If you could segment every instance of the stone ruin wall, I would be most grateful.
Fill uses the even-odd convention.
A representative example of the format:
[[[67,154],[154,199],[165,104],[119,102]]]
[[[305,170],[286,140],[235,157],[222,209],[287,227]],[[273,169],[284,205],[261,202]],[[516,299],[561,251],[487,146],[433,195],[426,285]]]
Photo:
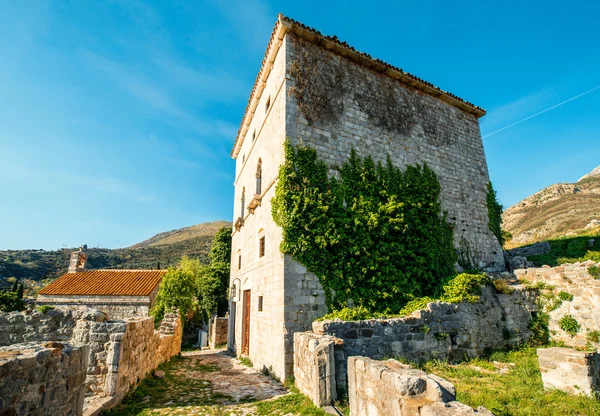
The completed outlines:
[[[537,350],[538,359],[544,388],[551,390],[557,389],[565,391],[572,394],[578,394],[594,396],[600,393],[600,354],[588,351],[580,351],[570,348],[552,347],[554,348],[541,348]]]
[[[16,344],[9,346],[0,347],[0,414],[8,416],[47,416],[64,415],[77,416],[82,415],[85,393],[85,385],[88,351],[88,346],[73,346],[66,344],[47,342],[37,343],[33,342]]]
[[[558,342],[563,342],[567,345],[577,347],[584,347],[588,344],[587,334],[592,331],[600,331],[600,281],[593,278],[588,272],[589,267],[595,265],[600,267],[600,263],[589,261],[583,263],[567,264],[555,267],[544,266],[540,268],[520,269],[513,271],[517,278],[526,280],[535,283],[540,282],[554,287],[553,292],[557,294],[562,291],[573,295],[573,301],[563,301],[560,307],[550,312],[550,319],[549,328],[552,340]],[[559,320],[566,315],[570,315],[577,321],[581,328],[573,338],[560,328]]]
[[[218,347],[223,346],[227,343],[228,339],[228,325],[229,317],[222,317],[214,316],[209,319],[208,332],[208,340],[209,348],[214,349]]]
[[[36,305],[47,305],[60,308],[67,308],[84,310],[91,309],[96,309],[108,315],[113,319],[120,319],[135,316],[147,317],[158,290],[158,286],[150,296],[108,296],[86,295],[39,295],[36,300]]]
[[[437,174],[441,184],[441,200],[443,209],[448,212],[448,218],[455,226],[455,244],[457,248],[463,247],[464,254],[473,265],[492,271],[504,270],[503,250],[488,226],[488,212],[486,200],[489,177],[478,121],[476,117],[431,96],[411,88],[382,74],[378,74],[335,54],[288,34],[286,38],[286,56],[287,74],[286,133],[294,145],[303,144],[315,148],[334,174],[349,157],[352,149],[362,156],[371,155],[375,161],[385,163],[388,154],[394,165],[403,168],[410,165],[427,163]]]
[[[350,415],[355,416],[403,415],[418,416],[466,416],[470,415],[493,416],[491,412],[483,407],[474,409],[456,400],[456,390],[453,384],[442,378],[411,367],[395,360],[377,361],[363,357],[350,357],[348,362],[349,384],[349,399]]]
[[[93,414],[117,404],[127,392],[159,365],[180,352],[182,332],[182,327],[177,313],[167,313],[159,329],[155,331],[153,317],[138,317],[115,321],[109,321],[106,315],[96,310],[63,309],[57,308],[43,314],[37,311],[12,312],[0,315],[0,345],[9,345],[15,342],[48,341],[57,341],[68,342],[78,346],[86,346],[87,377],[85,378],[86,404],[86,412]]]
[[[480,302],[453,304],[438,301],[428,304],[426,309],[416,311],[404,318],[362,320],[364,321],[317,321],[313,323],[313,331],[315,335],[329,337],[335,341],[335,373],[337,393],[340,397],[345,395],[348,383],[347,376],[347,361],[350,356],[362,356],[378,360],[391,357],[401,357],[410,361],[417,362],[435,359],[459,361],[469,357],[481,356],[488,349],[499,349],[515,346],[527,340],[531,335],[529,324],[532,316],[531,312],[536,310],[535,296],[522,286],[516,285],[512,294],[500,294],[491,286],[483,287]]]

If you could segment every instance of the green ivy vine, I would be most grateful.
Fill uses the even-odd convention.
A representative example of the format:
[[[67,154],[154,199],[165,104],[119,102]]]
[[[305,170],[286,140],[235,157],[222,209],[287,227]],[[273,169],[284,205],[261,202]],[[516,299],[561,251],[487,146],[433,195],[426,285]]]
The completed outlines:
[[[486,197],[488,211],[489,223],[489,228],[498,240],[501,246],[505,245],[504,244],[504,236],[503,232],[501,228],[503,207],[497,200],[497,194],[490,180],[487,187],[487,199]]]
[[[453,275],[457,258],[453,244],[453,230],[441,208],[439,200],[440,184],[434,172],[427,165],[408,166],[404,172],[393,165],[389,157],[385,165],[375,164],[371,157],[361,158],[352,150],[349,160],[339,169],[339,177],[329,177],[327,166],[312,148],[301,146],[296,149],[286,140],[285,147],[285,163],[280,167],[279,178],[272,204],[272,212],[275,223],[283,229],[282,253],[290,255],[318,277],[325,291],[329,310],[339,310],[349,305],[364,307],[372,313],[396,313],[411,299],[435,294],[447,276]]]

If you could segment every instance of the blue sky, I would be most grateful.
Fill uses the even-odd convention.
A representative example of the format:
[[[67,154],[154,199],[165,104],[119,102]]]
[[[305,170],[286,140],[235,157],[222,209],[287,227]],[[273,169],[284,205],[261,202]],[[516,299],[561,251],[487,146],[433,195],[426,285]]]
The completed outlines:
[[[402,2],[314,1],[291,2],[258,0],[207,1],[0,1],[0,181],[3,190],[0,205],[0,249],[75,247],[80,244],[115,248],[131,245],[156,233],[206,221],[231,218],[234,163],[228,156],[278,11],[288,15],[431,82],[489,110],[481,125],[484,136],[600,85],[599,6],[588,2],[568,4],[561,2],[448,2],[406,1]],[[574,181],[600,164],[600,89],[483,140],[491,176],[502,203],[508,206],[552,183]]]

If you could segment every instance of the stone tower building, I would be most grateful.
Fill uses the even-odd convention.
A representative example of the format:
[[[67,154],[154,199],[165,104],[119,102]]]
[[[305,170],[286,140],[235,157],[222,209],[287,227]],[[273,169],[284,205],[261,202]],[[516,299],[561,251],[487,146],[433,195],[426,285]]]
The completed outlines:
[[[300,142],[314,148],[333,172],[347,160],[353,148],[362,156],[371,155],[375,161],[384,161],[389,153],[395,166],[403,167],[426,162],[436,173],[440,181],[442,206],[455,226],[455,246],[468,248],[471,261],[483,268],[496,270],[504,267],[502,249],[488,226],[486,188],[489,178],[478,121],[484,110],[397,68],[357,51],[334,37],[328,37],[300,23],[280,15],[273,31],[231,155],[236,161],[234,221],[230,288],[231,304],[229,334],[229,351],[250,357],[255,367],[268,369],[278,377],[285,378],[293,373],[293,332],[310,329],[311,321],[327,312],[322,289],[316,277],[291,258],[280,253],[282,231],[272,220],[271,209],[279,167],[284,161],[284,141],[287,137],[294,146]]]

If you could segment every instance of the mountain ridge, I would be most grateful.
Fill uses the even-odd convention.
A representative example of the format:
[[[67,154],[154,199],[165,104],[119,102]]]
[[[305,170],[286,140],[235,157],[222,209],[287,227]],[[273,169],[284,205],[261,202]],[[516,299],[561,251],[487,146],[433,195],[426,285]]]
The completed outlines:
[[[512,239],[508,246],[517,246],[569,235],[596,227],[600,224],[600,166],[579,179],[576,183],[560,183],[549,186],[537,192],[505,210],[503,214],[503,227],[512,234]]]

